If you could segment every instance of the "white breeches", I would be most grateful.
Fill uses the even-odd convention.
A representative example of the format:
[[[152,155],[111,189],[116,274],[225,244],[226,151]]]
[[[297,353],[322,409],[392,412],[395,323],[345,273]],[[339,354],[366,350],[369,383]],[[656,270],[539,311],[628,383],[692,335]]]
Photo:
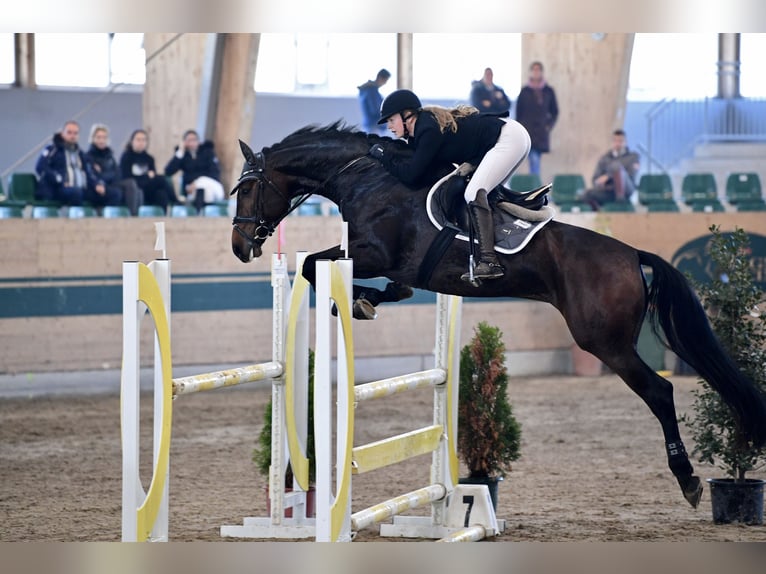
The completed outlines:
[[[222,183],[212,178],[205,176],[201,176],[194,180],[193,183],[194,189],[202,189],[204,192],[204,199],[205,203],[212,203],[224,200],[225,195]]]
[[[479,189],[484,189],[488,192],[511,176],[528,155],[531,145],[530,137],[526,129],[519,123],[512,119],[503,119],[507,123],[503,127],[496,143],[485,155],[477,167],[466,188],[464,196],[467,203],[474,200]]]

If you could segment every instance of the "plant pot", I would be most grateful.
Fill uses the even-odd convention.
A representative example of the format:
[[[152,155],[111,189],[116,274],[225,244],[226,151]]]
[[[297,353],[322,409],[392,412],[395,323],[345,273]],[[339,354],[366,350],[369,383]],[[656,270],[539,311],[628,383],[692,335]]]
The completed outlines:
[[[458,479],[459,484],[482,484],[487,485],[494,510],[497,511],[498,487],[498,483],[504,479],[501,477],[467,477]]]
[[[571,349],[571,353],[574,373],[579,376],[588,376],[592,377],[601,375],[602,371],[602,364],[601,360],[580,348],[575,342]]]
[[[713,521],[717,524],[725,524],[736,522],[751,525],[763,525],[764,503],[764,485],[766,481],[759,479],[747,479],[743,482],[738,483],[728,477],[727,479],[707,479],[710,487]]]
[[[306,517],[309,518],[315,517],[316,495],[315,488],[312,484],[306,494]],[[266,507],[267,515],[271,516],[271,503],[268,485],[264,490],[266,494]],[[284,518],[293,518],[292,507],[284,508]],[[285,492],[292,492],[293,488],[285,488]]]

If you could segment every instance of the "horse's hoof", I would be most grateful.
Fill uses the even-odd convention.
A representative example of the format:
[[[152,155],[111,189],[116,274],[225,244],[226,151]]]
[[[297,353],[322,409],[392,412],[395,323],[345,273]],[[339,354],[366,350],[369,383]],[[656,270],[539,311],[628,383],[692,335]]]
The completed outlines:
[[[374,306],[370,302],[363,298],[360,298],[353,301],[353,318],[360,320],[373,320],[377,318],[377,313]]]
[[[683,489],[684,498],[690,503],[692,507],[697,508],[703,493],[703,487],[699,478],[693,475]]]

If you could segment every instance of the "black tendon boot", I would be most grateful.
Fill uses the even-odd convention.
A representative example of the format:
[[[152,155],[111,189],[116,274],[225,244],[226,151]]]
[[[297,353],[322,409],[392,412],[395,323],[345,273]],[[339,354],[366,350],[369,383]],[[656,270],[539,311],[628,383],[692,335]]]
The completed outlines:
[[[494,250],[494,225],[490,208],[488,203],[486,190],[480,189],[473,201],[468,204],[468,209],[476,238],[478,239],[480,255],[479,260],[475,265],[473,272],[473,279],[494,279],[502,277],[506,271],[499,262]],[[470,282],[471,278],[470,272],[461,275],[462,280]]]

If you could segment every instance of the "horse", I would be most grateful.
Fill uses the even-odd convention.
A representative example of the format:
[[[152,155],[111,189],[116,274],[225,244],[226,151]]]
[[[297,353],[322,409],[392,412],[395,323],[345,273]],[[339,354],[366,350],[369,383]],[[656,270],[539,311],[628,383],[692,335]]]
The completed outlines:
[[[721,346],[698,299],[685,277],[659,255],[636,249],[614,238],[552,219],[521,251],[512,255],[497,254],[506,271],[504,277],[476,284],[460,280],[469,259],[469,243],[453,240],[426,282],[417,271],[438,231],[428,220],[425,203],[429,185],[412,189],[397,180],[366,152],[381,137],[362,133],[339,122],[326,126],[306,126],[257,154],[240,141],[245,163],[239,180],[231,193],[237,195],[232,234],[232,251],[244,263],[260,256],[266,239],[292,210],[313,193],[334,202],[348,225],[347,255],[354,259],[354,278],[387,277],[390,281],[383,291],[355,285],[353,296],[357,301],[363,295],[372,305],[398,301],[412,295],[411,287],[468,297],[515,297],[550,303],[561,313],[577,345],[600,359],[643,400],[660,423],[664,437],[668,465],[688,503],[697,508],[703,490],[681,438],[673,396],[673,384],[654,371],[637,353],[637,339],[647,312],[656,332],[664,331],[665,344],[711,385],[733,412],[746,437],[757,447],[766,443],[766,400],[755,384],[743,374]],[[316,260],[344,258],[340,244],[306,257],[301,274],[315,287]],[[652,269],[652,280],[648,286],[643,266]],[[436,179],[453,168],[446,166],[433,175]]]

